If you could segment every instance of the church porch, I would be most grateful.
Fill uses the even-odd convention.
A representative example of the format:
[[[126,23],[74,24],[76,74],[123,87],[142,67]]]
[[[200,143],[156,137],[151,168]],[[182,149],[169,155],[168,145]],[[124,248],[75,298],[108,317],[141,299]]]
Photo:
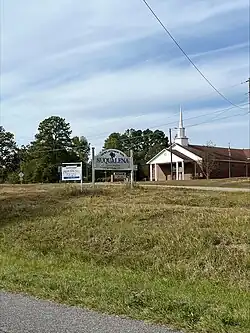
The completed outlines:
[[[198,176],[198,168],[196,163],[195,162],[185,161],[176,161],[178,162],[173,162],[172,166],[173,168],[173,180],[189,180],[194,178]],[[161,163],[157,164],[150,164],[150,181],[166,181],[171,180],[171,163]]]

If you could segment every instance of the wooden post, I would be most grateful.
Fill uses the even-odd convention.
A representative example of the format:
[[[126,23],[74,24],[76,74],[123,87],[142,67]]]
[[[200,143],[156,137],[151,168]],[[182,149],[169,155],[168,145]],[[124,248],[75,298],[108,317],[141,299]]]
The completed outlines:
[[[173,158],[172,153],[172,132],[170,127],[169,131],[169,135],[170,147],[170,162],[171,176],[171,180],[173,180],[173,165],[172,156]]]
[[[131,168],[130,179],[131,189],[133,188],[134,176],[134,170],[133,155],[133,150],[130,150],[130,154]]]
[[[96,148],[92,147],[92,184],[94,188],[95,184],[95,160],[94,162],[95,156],[95,149]]]

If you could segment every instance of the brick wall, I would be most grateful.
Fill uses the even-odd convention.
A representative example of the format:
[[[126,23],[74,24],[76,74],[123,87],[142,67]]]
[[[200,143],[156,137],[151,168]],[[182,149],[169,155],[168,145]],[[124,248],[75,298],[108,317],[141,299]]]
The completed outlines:
[[[195,171],[194,163],[185,163],[184,168],[184,179],[187,180],[193,179]]]
[[[242,163],[236,162],[231,161],[231,177],[243,177],[250,176],[250,163],[248,163],[248,170],[246,163]],[[210,176],[210,178],[229,178],[229,162],[218,162],[215,169],[213,171]],[[157,180],[162,181],[171,180],[171,173],[170,164],[156,165],[157,175]],[[189,163],[185,163],[184,171],[185,171],[184,179],[187,180],[193,179],[195,175],[195,164],[191,162],[187,162]],[[196,165],[196,175],[202,174],[198,165]],[[176,175],[173,171],[173,179],[176,179]],[[154,166],[153,164],[153,181],[154,179]],[[172,166],[175,167],[175,162]]]
[[[250,175],[247,175],[247,165],[246,163],[238,162],[231,161],[231,177],[245,177]],[[228,178],[229,176],[229,162],[218,162],[216,169],[211,173],[211,178]],[[249,169],[249,164],[248,167]]]

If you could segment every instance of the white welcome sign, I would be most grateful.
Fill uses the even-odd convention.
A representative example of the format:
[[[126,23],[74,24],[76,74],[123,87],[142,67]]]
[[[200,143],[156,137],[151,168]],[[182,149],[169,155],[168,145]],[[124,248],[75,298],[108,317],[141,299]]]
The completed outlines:
[[[80,181],[82,178],[82,168],[81,166],[73,165],[64,165],[66,166],[62,166],[62,181]]]
[[[61,177],[62,181],[80,181],[81,189],[82,192],[83,188],[82,169],[82,162],[78,162],[74,163],[62,163],[61,169],[60,167],[59,170],[61,170]]]

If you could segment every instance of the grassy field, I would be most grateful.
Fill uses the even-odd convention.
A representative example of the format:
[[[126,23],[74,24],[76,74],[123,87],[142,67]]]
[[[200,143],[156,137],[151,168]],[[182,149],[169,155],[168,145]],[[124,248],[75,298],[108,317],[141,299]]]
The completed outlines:
[[[81,195],[75,187],[36,185],[24,186],[0,186],[0,217],[1,225],[0,256],[1,260],[0,281],[1,288],[8,291],[23,292],[43,298],[65,303],[94,309],[113,314],[119,314],[158,323],[190,332],[250,333],[250,252],[250,206],[249,193],[227,193],[195,191],[183,189],[137,188],[132,191],[123,187],[86,189]]]
[[[214,187],[218,187],[239,188],[249,188],[250,190],[250,178],[230,178],[226,179],[213,179],[205,180],[207,179],[191,180],[178,181],[172,180],[174,181],[156,182],[147,182],[147,185],[153,185],[157,184],[161,185],[182,186],[195,186]]]

